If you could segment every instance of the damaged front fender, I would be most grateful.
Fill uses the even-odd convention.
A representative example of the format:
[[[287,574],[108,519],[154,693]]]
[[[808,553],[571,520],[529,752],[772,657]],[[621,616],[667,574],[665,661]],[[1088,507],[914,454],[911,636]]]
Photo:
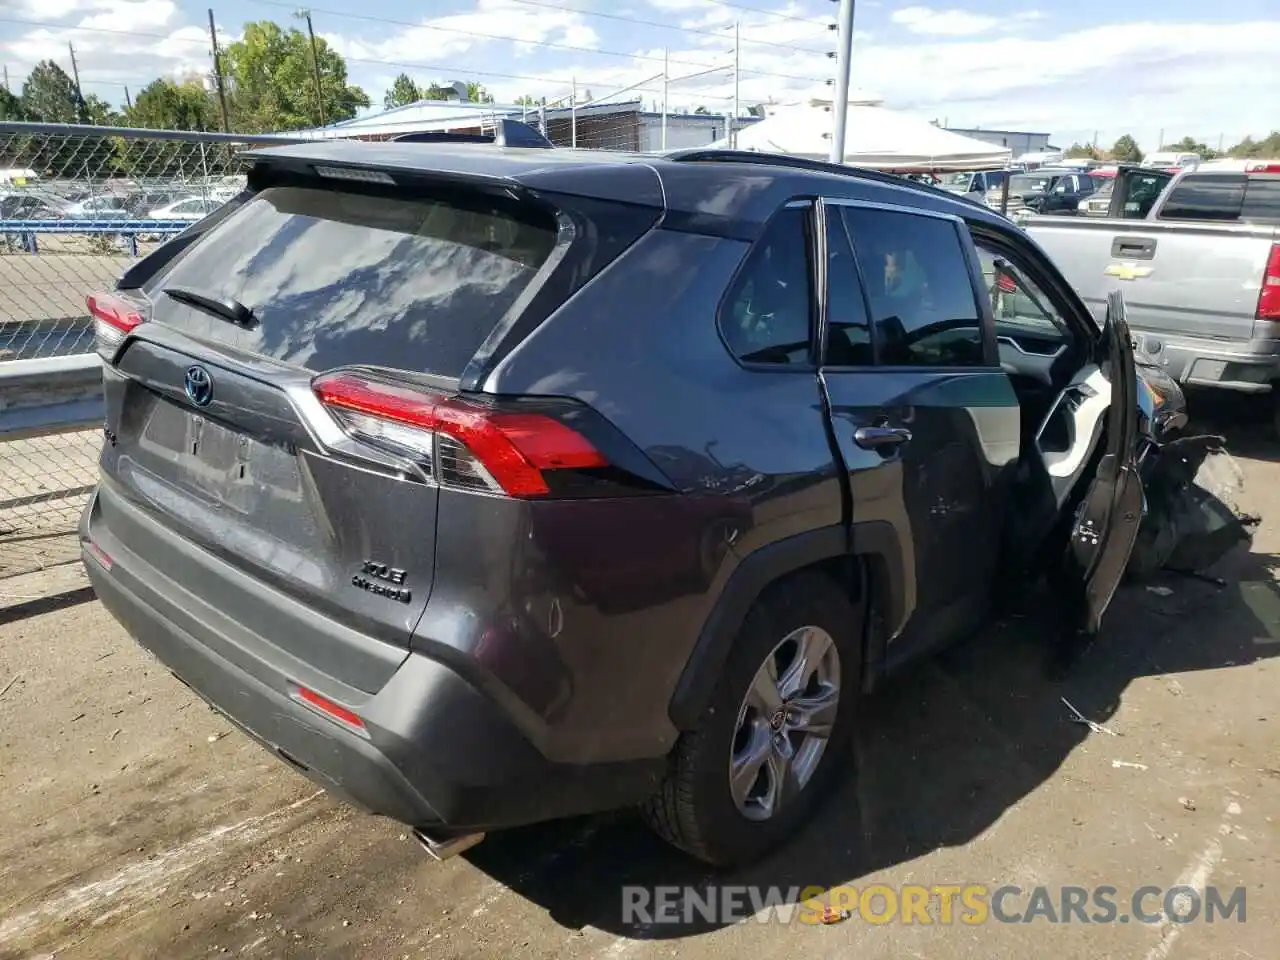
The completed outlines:
[[[1183,437],[1163,443],[1151,442],[1141,464],[1146,507],[1126,572],[1133,580],[1148,577],[1162,569],[1195,574],[1210,568],[1234,548],[1250,544],[1261,518],[1242,511],[1237,499],[1244,486],[1243,471],[1226,450],[1223,437],[1204,435]]]

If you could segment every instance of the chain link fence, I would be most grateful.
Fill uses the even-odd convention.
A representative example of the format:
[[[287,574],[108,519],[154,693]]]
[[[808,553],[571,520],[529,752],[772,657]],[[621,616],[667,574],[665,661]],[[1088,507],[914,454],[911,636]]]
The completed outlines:
[[[288,142],[285,138],[245,138],[208,134],[0,122],[0,418],[7,413],[5,365],[92,353],[92,329],[83,303],[87,293],[110,289],[129,264],[243,189],[247,164],[244,152],[255,145]],[[31,572],[79,557],[74,527],[96,477],[100,430],[47,434],[0,441],[0,578]]]

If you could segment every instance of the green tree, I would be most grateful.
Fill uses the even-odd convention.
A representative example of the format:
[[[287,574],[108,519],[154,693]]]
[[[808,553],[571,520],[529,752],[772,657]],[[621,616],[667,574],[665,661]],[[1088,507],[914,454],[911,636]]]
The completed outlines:
[[[1077,142],[1072,144],[1065,153],[1065,158],[1072,159],[1098,159],[1098,150],[1091,144],[1081,144]]]
[[[122,121],[122,114],[115,109],[111,104],[104,99],[91,93],[84,100],[84,116],[87,123],[100,126],[116,126]]]
[[[522,95],[514,100],[514,104],[518,106],[524,106],[533,107],[539,105],[539,100],[535,97],[531,95]]]
[[[491,103],[495,102],[493,97],[482,84],[473,81],[467,83],[467,92],[468,100],[474,103]]]
[[[1208,160],[1218,156],[1217,151],[1210,148],[1205,144],[1196,141],[1190,136],[1185,136],[1179,141],[1166,145],[1161,146],[1161,151],[1188,153],[1196,153],[1202,158]]]
[[[33,68],[23,86],[21,104],[29,119],[49,123],[76,123],[82,119],[80,99],[72,78],[59,66],[50,59],[39,63]]]
[[[164,77],[154,81],[142,89],[135,98],[132,107],[126,110],[125,119],[129,126],[150,129],[189,130],[204,130],[217,128],[215,103],[198,80],[191,80],[178,83]]]
[[[1255,140],[1250,136],[1246,136],[1242,141],[1231,147],[1228,151],[1229,156],[1241,158],[1263,158],[1267,159],[1280,158],[1280,131],[1272,131],[1267,137],[1261,140]]]
[[[29,119],[21,99],[5,88],[0,85],[0,121],[20,121]]]
[[[225,69],[231,80],[233,91],[231,99],[236,130],[243,132],[267,132],[305,128],[318,125],[320,118],[317,107],[311,45],[307,35],[296,28],[284,29],[269,20],[244,24],[242,38],[226,47],[224,58]],[[359,108],[370,106],[371,100],[362,88],[349,84],[345,60],[320,37],[316,37],[316,59],[320,76],[321,97],[325,122],[332,123],[353,118]]]
[[[1128,134],[1124,134],[1116,140],[1110,152],[1113,160],[1120,162],[1138,163],[1142,161],[1143,155],[1134,138]]]
[[[384,108],[390,109],[416,102],[423,99],[423,92],[407,73],[401,73],[395,79],[391,88],[387,90],[384,99]]]

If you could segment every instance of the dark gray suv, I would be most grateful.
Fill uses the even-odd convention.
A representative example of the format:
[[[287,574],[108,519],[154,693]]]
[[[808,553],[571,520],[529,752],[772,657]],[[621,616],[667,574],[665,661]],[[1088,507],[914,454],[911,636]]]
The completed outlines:
[[[283,761],[352,803],[409,825],[432,853],[446,857],[498,828],[636,804],[664,837],[713,864],[748,861],[780,842],[803,821],[843,763],[858,698],[911,658],[982,623],[999,587],[1043,557],[1085,630],[1096,630],[1130,552],[1142,503],[1134,464],[1141,404],[1120,300],[1104,331],[1038,248],[1009,222],[971,203],[893,177],[753,154],[686,152],[659,157],[458,145],[328,143],[257,150],[245,193],[132,267],[113,292],[88,298],[103,360],[107,410],[100,485],[81,521],[86,567],[103,604],[173,673]]]

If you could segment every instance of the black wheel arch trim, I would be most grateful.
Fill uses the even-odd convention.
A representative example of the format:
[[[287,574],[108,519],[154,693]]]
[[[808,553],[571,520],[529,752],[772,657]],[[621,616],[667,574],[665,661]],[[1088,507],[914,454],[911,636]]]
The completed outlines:
[[[743,559],[731,576],[704,624],[673,693],[668,714],[679,731],[693,728],[710,702],[718,680],[748,611],[767,587],[783,577],[822,562],[845,557],[864,559],[858,585],[863,596],[870,595],[877,622],[898,627],[906,620],[907,591],[901,577],[912,573],[903,569],[902,550],[896,530],[886,521],[867,521],[850,527],[840,524],[807,531],[761,547]],[[887,630],[877,629],[866,634],[865,663],[873,674],[883,659]],[[864,686],[876,680],[864,669]]]

